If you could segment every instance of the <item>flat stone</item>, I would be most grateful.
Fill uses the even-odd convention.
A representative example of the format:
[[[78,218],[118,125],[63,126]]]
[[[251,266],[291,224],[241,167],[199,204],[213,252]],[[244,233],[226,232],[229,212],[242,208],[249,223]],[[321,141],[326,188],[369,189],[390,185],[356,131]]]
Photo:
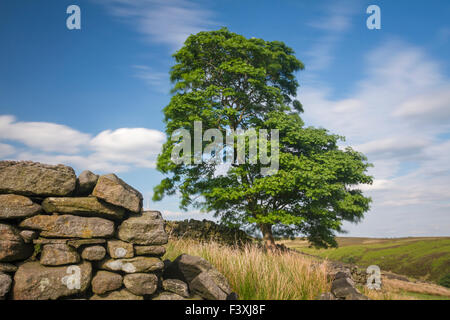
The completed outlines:
[[[0,196],[0,220],[13,219],[20,219],[30,217],[37,214],[41,211],[41,205],[34,203],[28,198],[24,196],[12,194],[4,194]]]
[[[168,264],[167,268],[165,268],[164,275],[164,279],[178,279],[189,284],[194,278],[202,272],[210,270],[214,267],[207,261],[201,257],[184,254],[182,254],[175,259],[172,263]]]
[[[83,259],[91,261],[98,261],[103,259],[106,255],[106,249],[102,246],[90,246],[83,249],[81,256]]]
[[[92,274],[92,268],[90,262],[83,262],[82,264],[56,267],[49,267],[43,266],[38,262],[28,262],[21,265],[14,276],[14,283],[12,291],[14,300],[40,300],[57,299],[61,297],[69,296],[86,291],[89,286]]]
[[[27,161],[0,161],[0,193],[9,193],[28,196],[66,196],[72,194],[76,185],[76,176],[73,169],[67,166],[61,165],[50,165]]]
[[[75,239],[69,238],[65,239],[59,238],[55,239],[47,238],[41,238],[35,239],[33,241],[34,244],[39,244],[43,245],[48,244],[68,244],[68,245],[77,249],[83,246],[105,244],[107,240],[103,239]]]
[[[6,295],[10,290],[12,282],[12,280],[11,276],[8,275],[3,273],[0,273],[0,300],[4,299]]]
[[[92,280],[92,291],[96,294],[103,294],[107,292],[119,289],[122,285],[123,281],[123,277],[119,274],[111,272],[105,271],[98,271]]]
[[[46,237],[75,237],[82,238],[111,237],[114,233],[114,224],[112,221],[100,218],[89,218],[70,215],[39,215],[26,219],[20,223],[20,227],[41,230],[41,236]]]
[[[13,261],[24,260],[31,256],[33,252],[33,248],[31,244],[26,244],[20,235],[20,231],[15,227],[11,225],[0,223],[0,261],[5,262],[9,262]]]
[[[166,252],[166,248],[163,246],[136,246],[134,247],[135,253],[136,255],[151,256],[163,256]]]
[[[331,291],[338,299],[346,299],[347,296],[356,295],[361,293],[354,287],[354,283],[350,278],[342,277],[337,279],[332,282]]]
[[[228,295],[231,293],[231,289],[227,292],[223,291],[217,284],[213,277],[207,272],[202,272],[197,276],[189,283],[189,287],[191,291],[195,293],[208,300],[227,300]]]
[[[135,215],[122,222],[118,230],[118,235],[119,239],[139,245],[162,245],[168,243],[168,236],[164,228],[164,220],[163,220],[160,212],[156,211],[145,211],[140,215]]]
[[[42,245],[49,244],[65,244],[70,240],[68,239],[60,239],[42,238],[38,238],[33,240],[33,244],[38,244]]]
[[[145,295],[150,295],[157,291],[158,283],[158,278],[155,274],[137,273],[132,274],[128,274],[124,276],[124,284],[127,289],[133,294],[142,296]]]
[[[109,240],[107,243],[108,254],[113,258],[132,258],[134,255],[134,251],[133,244],[126,242],[118,240]]]
[[[116,220],[122,219],[125,211],[125,209],[103,202],[94,197],[48,197],[42,203],[42,208],[48,213],[72,214],[75,215],[97,217]]]
[[[127,184],[122,180],[113,174],[109,174],[100,176],[94,189],[92,195],[97,197],[109,203],[126,209],[132,212],[137,213],[141,212],[142,206],[143,198],[141,193]]]
[[[106,240],[104,239],[76,239],[78,240],[69,239],[67,242],[67,244],[77,249],[81,247],[81,246],[98,244],[102,244],[106,243]]]
[[[153,272],[162,270],[164,266],[163,262],[159,258],[153,257],[134,257],[136,258],[124,259],[108,259],[104,260],[99,263],[99,268],[102,269],[112,271],[122,271],[128,273],[138,273]]]
[[[217,300],[226,300],[232,292],[232,291],[226,278],[207,261],[200,257],[182,254],[171,263],[168,266],[165,270],[163,276],[166,279],[178,279],[188,284],[190,291],[197,294],[206,299]]]
[[[167,291],[172,292],[188,299],[189,295],[188,285],[184,282],[180,280],[176,279],[167,279],[162,282],[162,286],[165,291]]]
[[[133,294],[126,289],[121,289],[123,290],[109,292],[103,295],[95,295],[90,298],[90,300],[141,300],[145,299],[141,296],[138,296]]]
[[[7,273],[13,273],[17,271],[18,267],[16,265],[8,263],[0,263],[0,272]]]
[[[99,176],[95,174],[88,170],[86,170],[81,173],[77,179],[76,194],[79,196],[86,196],[91,194],[98,180]]]
[[[69,264],[75,264],[79,262],[80,258],[77,252],[71,247],[66,244],[45,244],[42,250],[40,261],[41,265],[52,266],[57,266]]]

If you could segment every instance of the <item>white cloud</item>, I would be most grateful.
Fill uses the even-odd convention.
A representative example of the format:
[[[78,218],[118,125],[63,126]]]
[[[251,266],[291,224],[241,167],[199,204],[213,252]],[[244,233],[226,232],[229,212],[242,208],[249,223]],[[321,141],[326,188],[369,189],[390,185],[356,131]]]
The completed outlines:
[[[335,133],[346,136],[346,142],[366,154],[375,167],[369,171],[375,178],[374,185],[363,187],[373,199],[372,210],[362,224],[356,227],[346,226],[355,234],[362,235],[358,230],[365,231],[366,235],[397,236],[401,232],[420,230],[438,235],[448,234],[450,191],[448,187],[450,183],[450,141],[439,139],[439,135],[450,132],[450,80],[443,75],[439,64],[426,55],[422,49],[396,41],[391,41],[367,56],[366,76],[355,87],[352,93],[342,99],[330,99],[331,88],[304,86],[300,94],[305,110],[304,116],[306,123],[324,127]],[[395,219],[400,216],[408,221],[409,227],[403,229],[402,222]],[[440,225],[435,223],[440,219],[444,222]]]
[[[150,87],[155,88],[160,92],[167,94],[170,90],[170,85],[169,74],[166,72],[156,72],[150,67],[143,65],[133,65],[132,67],[135,72],[134,76],[145,81]]]
[[[93,156],[102,160],[136,165],[140,167],[154,168],[156,156],[160,152],[161,147],[165,140],[165,136],[162,132],[155,130],[143,128],[121,128],[114,131],[107,130],[100,133],[89,142],[95,152]]]
[[[324,9],[325,15],[305,24],[310,27],[323,33],[322,35],[316,39],[314,44],[306,53],[305,61],[308,70],[316,71],[325,69],[330,65],[334,57],[333,52],[345,33],[351,26],[351,18],[358,10],[360,5],[355,1],[336,1],[332,3],[327,3]]]
[[[165,140],[165,135],[161,131],[144,128],[120,128],[116,130],[104,130],[94,137],[63,125],[45,122],[16,122],[13,116],[0,116],[0,140],[6,140],[25,145],[17,148],[7,144],[0,143],[0,157],[5,158],[23,160],[30,160],[54,164],[61,163],[71,165],[81,170],[86,169],[103,172],[112,171],[119,172],[138,167],[143,168],[154,168],[156,159]]]
[[[180,48],[186,38],[190,35],[206,29],[215,24],[212,20],[213,12],[202,8],[193,1],[183,0],[96,0],[108,8],[110,13],[115,16],[123,19],[134,26],[138,32],[142,33],[148,41],[169,45],[172,50]]]
[[[14,116],[7,115],[5,116],[0,116],[0,136],[2,140],[10,140],[20,142],[31,148],[36,148],[47,152],[56,151],[67,153],[78,153],[83,145],[87,144],[90,138],[89,134],[85,134],[66,126],[47,122],[17,122]]]
[[[13,146],[6,144],[0,143],[0,158],[3,158],[15,153],[15,148]]]

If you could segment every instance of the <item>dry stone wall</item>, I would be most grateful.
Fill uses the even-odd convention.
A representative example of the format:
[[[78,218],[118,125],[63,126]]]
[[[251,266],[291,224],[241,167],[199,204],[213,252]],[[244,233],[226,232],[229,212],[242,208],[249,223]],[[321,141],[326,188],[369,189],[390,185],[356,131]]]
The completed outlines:
[[[89,171],[84,171],[77,178],[73,169],[63,165],[49,165],[26,161],[0,161],[0,299],[32,300],[57,299],[130,300],[237,299],[226,279],[204,259],[183,254],[173,261],[162,261],[168,239],[163,218],[158,211],[142,211],[142,194],[113,174],[99,176]]]
[[[204,220],[201,221],[193,219],[181,221],[166,221],[166,231],[169,235],[170,238],[179,239],[194,239],[197,241],[212,241],[229,245],[243,245],[252,243],[252,238],[248,236],[245,232],[239,229],[233,229],[223,225],[217,224],[212,221]]]

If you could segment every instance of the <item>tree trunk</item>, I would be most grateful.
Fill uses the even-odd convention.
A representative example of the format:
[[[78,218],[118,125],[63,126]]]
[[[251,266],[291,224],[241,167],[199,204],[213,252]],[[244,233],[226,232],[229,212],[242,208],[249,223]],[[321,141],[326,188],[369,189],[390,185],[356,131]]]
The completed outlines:
[[[261,231],[263,235],[264,245],[265,243],[265,248],[271,250],[276,250],[276,246],[274,238],[272,232],[272,226],[271,224],[267,224],[261,223],[260,226]]]

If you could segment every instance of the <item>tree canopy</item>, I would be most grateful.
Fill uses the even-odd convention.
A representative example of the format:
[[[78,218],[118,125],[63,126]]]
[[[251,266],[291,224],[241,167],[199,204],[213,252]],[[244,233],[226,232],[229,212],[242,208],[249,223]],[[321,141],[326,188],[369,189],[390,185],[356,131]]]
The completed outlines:
[[[174,84],[171,101],[164,109],[166,132],[170,138],[180,127],[195,135],[194,121],[201,121],[203,129],[216,128],[228,136],[239,130],[255,129],[260,139],[260,129],[278,130],[278,169],[271,174],[263,174],[261,169],[264,165],[260,161],[252,164],[247,154],[245,163],[238,161],[236,153],[237,149],[235,139],[231,152],[223,146],[218,155],[233,152],[232,164],[224,167],[213,161],[175,163],[171,158],[172,152],[180,140],[168,138],[158,159],[156,168],[167,176],[154,189],[154,200],[160,200],[166,195],[178,193],[181,197],[180,207],[186,209],[191,205],[213,213],[224,223],[235,226],[257,226],[262,233],[268,247],[274,247],[274,235],[285,235],[303,234],[316,246],[335,246],[334,233],[342,231],[342,221],[358,222],[369,208],[370,199],[364,196],[358,185],[372,182],[372,178],[366,174],[369,164],[364,155],[350,148],[340,149],[337,143],[344,138],[320,129],[305,126],[299,114],[304,111],[301,103],[294,99],[299,85],[294,74],[305,67],[294,55],[294,51],[282,42],[252,38],[248,39],[224,28],[216,31],[204,32],[189,36],[183,47],[173,55],[176,62],[169,73]],[[194,153],[186,155],[193,158],[200,155]],[[209,141],[202,141],[203,148]]]

